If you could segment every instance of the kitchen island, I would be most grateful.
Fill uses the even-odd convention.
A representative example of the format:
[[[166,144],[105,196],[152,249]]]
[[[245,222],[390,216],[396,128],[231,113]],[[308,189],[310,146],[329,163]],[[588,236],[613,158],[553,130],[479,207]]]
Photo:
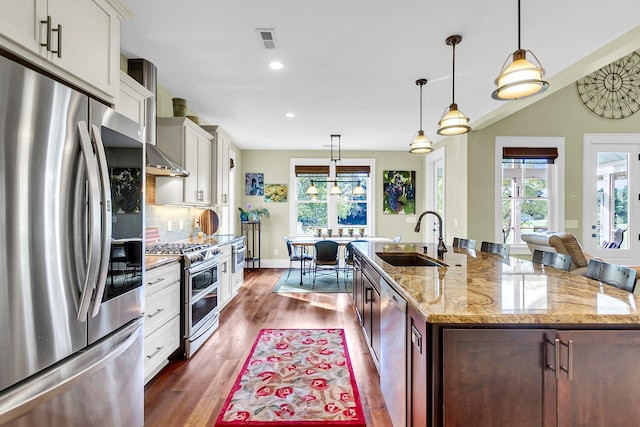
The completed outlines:
[[[354,280],[354,302],[374,360],[379,368],[382,385],[385,372],[385,335],[394,333],[384,327],[384,291],[379,284],[387,284],[406,301],[406,425],[433,426],[624,425],[634,425],[640,417],[640,408],[636,398],[640,380],[640,372],[635,366],[640,356],[640,314],[637,309],[640,299],[635,295],[592,280],[515,258],[504,259],[494,254],[450,248],[442,261],[446,266],[397,267],[383,260],[379,253],[422,253],[423,243],[387,243],[357,243]],[[435,246],[427,244],[429,253],[435,254]]]

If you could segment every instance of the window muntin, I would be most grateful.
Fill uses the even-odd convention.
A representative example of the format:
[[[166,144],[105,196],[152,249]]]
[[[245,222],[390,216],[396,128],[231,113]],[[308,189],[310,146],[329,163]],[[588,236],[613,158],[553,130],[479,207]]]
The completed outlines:
[[[502,222],[503,242],[511,244],[522,244],[521,234],[549,230],[550,222],[550,202],[551,198],[549,182],[550,178],[550,170],[553,166],[544,161],[529,159],[504,159],[502,163]]]
[[[314,166],[311,159],[292,159],[292,176],[296,199],[292,201],[292,218],[296,218],[296,223],[292,225],[292,231],[297,235],[315,235],[319,227],[324,232],[328,229],[332,229],[334,234],[342,227],[345,234],[348,228],[353,228],[356,235],[359,229],[364,228],[365,235],[370,235],[374,232],[372,224],[373,218],[372,196],[369,191],[372,170],[374,163],[371,159],[361,159],[356,163],[345,161],[346,165]],[[341,196],[328,195],[335,179],[342,192]],[[318,190],[318,196],[314,197],[305,194],[312,180]],[[364,196],[353,195],[353,191],[359,182],[365,191]],[[364,166],[357,166],[361,161]]]

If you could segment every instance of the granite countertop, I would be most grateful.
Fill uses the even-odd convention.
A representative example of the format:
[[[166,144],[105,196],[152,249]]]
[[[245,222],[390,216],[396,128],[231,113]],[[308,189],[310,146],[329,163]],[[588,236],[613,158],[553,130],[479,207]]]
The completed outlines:
[[[244,238],[244,236],[240,235],[227,234],[221,235],[217,235],[205,235],[201,240],[196,237],[189,239],[188,242],[193,243],[207,243],[213,246],[218,246],[232,243],[236,241],[240,240]]]
[[[449,247],[444,259],[445,267],[396,267],[382,260],[375,252],[422,252],[423,243],[392,243],[370,242],[356,244],[357,250],[378,268],[380,272],[408,302],[416,308],[428,323],[531,324],[629,324],[640,323],[640,297],[609,285],[567,272],[534,264],[529,261],[512,257],[504,260],[498,255]],[[435,245],[428,243],[428,254],[435,256]]]
[[[149,270],[155,268],[174,262],[178,262],[182,256],[178,255],[167,255],[161,254],[163,255],[145,255],[145,266],[146,270]]]

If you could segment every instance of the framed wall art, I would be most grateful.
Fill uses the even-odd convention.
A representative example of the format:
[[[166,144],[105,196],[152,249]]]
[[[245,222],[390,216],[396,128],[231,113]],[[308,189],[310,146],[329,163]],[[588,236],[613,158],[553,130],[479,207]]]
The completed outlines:
[[[415,171],[405,171],[389,170],[383,172],[383,213],[388,214],[415,214]]]
[[[287,184],[266,184],[264,190],[264,198],[265,202],[271,202],[282,203],[287,202],[287,198],[288,188]]]
[[[139,168],[113,168],[111,171],[111,195],[113,208],[113,212],[117,214],[136,213],[140,213],[141,201],[142,195],[141,191],[142,183],[142,170]]]
[[[245,190],[246,195],[255,196],[260,196],[264,195],[264,173],[246,173],[245,186]]]

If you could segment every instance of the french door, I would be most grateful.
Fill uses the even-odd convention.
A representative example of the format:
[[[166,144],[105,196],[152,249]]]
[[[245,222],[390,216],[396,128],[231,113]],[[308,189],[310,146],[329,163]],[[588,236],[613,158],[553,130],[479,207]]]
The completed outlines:
[[[585,252],[593,256],[601,258],[608,262],[624,265],[637,265],[640,260],[640,134],[585,134],[584,140],[583,179],[583,243]]]

